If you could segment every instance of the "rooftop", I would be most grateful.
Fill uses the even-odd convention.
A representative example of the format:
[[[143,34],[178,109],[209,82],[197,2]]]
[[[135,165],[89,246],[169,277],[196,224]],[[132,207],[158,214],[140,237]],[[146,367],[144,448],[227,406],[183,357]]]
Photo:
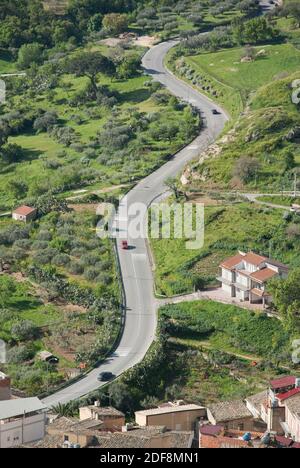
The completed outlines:
[[[295,388],[287,392],[280,394],[277,395],[277,397],[280,401],[284,401],[300,393],[300,388]]]
[[[96,413],[100,416],[114,416],[122,417],[126,416],[120,411],[112,407],[108,407],[94,406],[90,405],[92,406],[87,407]]]
[[[143,448],[155,446],[155,438],[163,438],[165,442],[164,446],[171,448],[190,448],[193,438],[193,432],[183,431],[166,431],[165,426],[151,426],[147,427],[141,427],[129,430],[130,431],[122,433],[120,432],[116,432],[112,434],[106,434],[97,437],[99,443],[99,447],[104,448]]]
[[[284,377],[283,377],[276,379],[270,381],[270,385],[272,389],[278,389],[295,385],[296,376],[286,376]]]
[[[187,404],[189,405],[168,406],[163,406],[146,410],[138,411],[134,414],[139,415],[143,415],[147,416],[159,414],[164,414],[178,412],[189,411],[193,411],[197,410],[204,409],[204,407],[194,404]]]
[[[212,405],[208,407],[212,415],[216,422],[215,423],[228,421],[238,419],[249,418],[253,416],[242,400],[234,400],[236,401],[220,402]]]
[[[262,269],[257,271],[251,274],[250,275],[251,278],[259,282],[264,282],[270,279],[278,274],[276,270],[273,270],[269,268],[264,268]]]
[[[266,390],[264,390],[264,391],[246,398],[246,401],[250,403],[256,410],[260,412],[261,408],[261,406],[267,399],[268,395],[268,391]]]
[[[36,209],[28,206],[23,206],[19,207],[14,210],[13,213],[24,216],[27,216],[31,214],[36,212]]]
[[[258,266],[267,260],[267,257],[262,256],[257,254],[253,252],[249,252],[244,256],[243,260],[248,263],[255,266]]]
[[[293,413],[299,416],[300,418],[300,395],[298,392],[298,394],[291,397],[286,401],[285,406]]]
[[[0,420],[2,420],[24,415],[25,414],[31,413],[39,411],[45,411],[47,408],[38,398],[34,397],[32,398],[16,399],[12,400],[0,401]]]
[[[218,435],[224,431],[224,427],[221,425],[216,425],[206,424],[200,427],[200,432],[202,435],[206,435],[213,436]]]
[[[223,267],[227,269],[234,269],[234,267],[238,265],[244,258],[244,255],[240,254],[235,255],[235,256],[225,259],[221,265],[221,267]]]

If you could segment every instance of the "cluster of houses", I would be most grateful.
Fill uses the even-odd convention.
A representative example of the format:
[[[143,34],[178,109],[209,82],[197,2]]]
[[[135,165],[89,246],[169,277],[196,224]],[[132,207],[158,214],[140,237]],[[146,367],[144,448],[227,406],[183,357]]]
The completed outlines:
[[[98,401],[91,405],[79,408],[79,418],[54,415],[38,398],[12,398],[10,390],[10,379],[0,372],[0,448],[20,447],[25,448],[98,448],[106,449],[113,448],[222,448],[300,448],[300,378],[293,376],[284,376],[271,381],[268,388],[258,394],[250,396],[244,400],[224,401],[204,407],[197,404],[187,404],[182,401],[168,402],[153,408],[135,412],[135,423],[126,424],[125,415],[120,411],[111,407],[102,407]]]

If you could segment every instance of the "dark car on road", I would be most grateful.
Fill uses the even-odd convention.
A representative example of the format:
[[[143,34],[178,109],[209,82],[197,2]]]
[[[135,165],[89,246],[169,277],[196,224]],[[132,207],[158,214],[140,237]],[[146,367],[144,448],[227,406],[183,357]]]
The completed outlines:
[[[104,382],[112,380],[115,376],[112,372],[101,372],[98,376],[98,381]]]
[[[212,112],[213,115],[219,115],[219,111],[217,109],[213,109]]]

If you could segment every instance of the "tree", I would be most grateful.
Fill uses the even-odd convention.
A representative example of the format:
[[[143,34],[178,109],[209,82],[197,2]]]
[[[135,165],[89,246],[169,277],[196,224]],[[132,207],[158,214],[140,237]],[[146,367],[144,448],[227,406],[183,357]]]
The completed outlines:
[[[294,155],[291,151],[287,150],[288,151],[285,151],[283,155],[284,171],[288,171],[294,168],[296,164]]]
[[[25,341],[35,339],[38,333],[38,328],[30,321],[25,320],[21,320],[21,321],[12,326],[11,331],[12,336],[18,341]]]
[[[103,21],[103,26],[109,33],[113,35],[117,35],[127,30],[128,26],[128,18],[126,14],[122,14],[112,13],[104,16]]]
[[[33,128],[38,132],[42,132],[48,130],[58,123],[58,117],[56,112],[54,111],[49,111],[47,112],[46,112],[41,116],[37,118],[34,122]]]
[[[178,186],[178,182],[176,178],[172,178],[170,177],[165,181],[165,185],[173,192],[176,199],[177,200],[178,200],[180,196],[180,192]]]
[[[4,162],[9,164],[14,163],[19,161],[23,158],[24,154],[23,148],[16,144],[5,144],[7,145],[3,145],[0,149],[0,161],[3,160]]]
[[[285,3],[283,7],[282,12],[283,15],[288,16],[290,15],[294,17],[297,23],[298,27],[300,27],[300,5],[298,0],[289,0],[291,1]]]
[[[237,162],[234,168],[233,175],[239,178],[242,182],[247,183],[254,179],[256,177],[259,170],[261,166],[259,161],[255,158],[254,157],[242,156]]]
[[[278,31],[272,27],[264,17],[258,17],[245,22],[243,22],[240,20],[235,20],[233,23],[233,35],[235,39],[238,44],[251,44],[253,45],[263,43],[272,40],[278,36]]]
[[[33,63],[38,65],[42,63],[43,61],[43,50],[41,45],[37,43],[34,43],[30,44],[25,44],[20,47],[18,54],[17,67],[20,69],[28,69]]]
[[[7,189],[16,199],[25,198],[26,195],[28,190],[28,186],[25,181],[18,179],[11,179],[7,184]]]
[[[141,61],[139,55],[135,54],[130,54],[124,56],[120,63],[117,67],[117,74],[119,78],[124,79],[128,79],[137,75],[140,69],[140,65]]]
[[[75,410],[73,406],[72,407],[72,402],[64,404],[60,403],[59,403],[51,408],[54,414],[58,415],[60,417],[73,417],[75,413]]]
[[[92,88],[95,98],[98,90],[97,83],[97,75],[100,73],[110,76],[114,75],[115,71],[115,67],[112,61],[103,55],[99,52],[81,52],[72,58],[67,64],[67,68],[69,72],[79,77],[83,77],[84,76],[89,78],[91,83]]]
[[[8,276],[4,276],[0,277],[0,303],[2,307],[3,309],[5,305],[14,294],[16,291],[16,285],[14,280]]]
[[[268,283],[268,290],[272,295],[274,304],[277,310],[284,316],[287,314],[287,309],[295,303],[300,303],[300,290],[299,286],[300,282],[300,268],[296,268],[289,273],[288,278],[284,280],[280,279],[274,279]]]

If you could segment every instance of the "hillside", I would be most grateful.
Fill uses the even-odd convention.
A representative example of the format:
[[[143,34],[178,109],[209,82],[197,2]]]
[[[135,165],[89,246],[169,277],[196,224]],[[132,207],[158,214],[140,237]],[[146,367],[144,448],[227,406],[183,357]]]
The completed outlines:
[[[228,136],[224,138],[214,151],[202,156],[198,163],[193,166],[191,173],[187,172],[191,186],[195,188],[237,188],[242,189],[247,187],[255,190],[268,191],[292,190],[294,177],[292,170],[300,165],[299,131],[300,119],[299,112],[296,105],[291,102],[292,90],[291,85],[294,80],[300,78],[300,71],[284,79],[280,79],[260,88],[253,97],[248,108]],[[258,162],[255,172],[242,180],[238,173],[237,164],[241,157],[246,158],[253,158]]]

